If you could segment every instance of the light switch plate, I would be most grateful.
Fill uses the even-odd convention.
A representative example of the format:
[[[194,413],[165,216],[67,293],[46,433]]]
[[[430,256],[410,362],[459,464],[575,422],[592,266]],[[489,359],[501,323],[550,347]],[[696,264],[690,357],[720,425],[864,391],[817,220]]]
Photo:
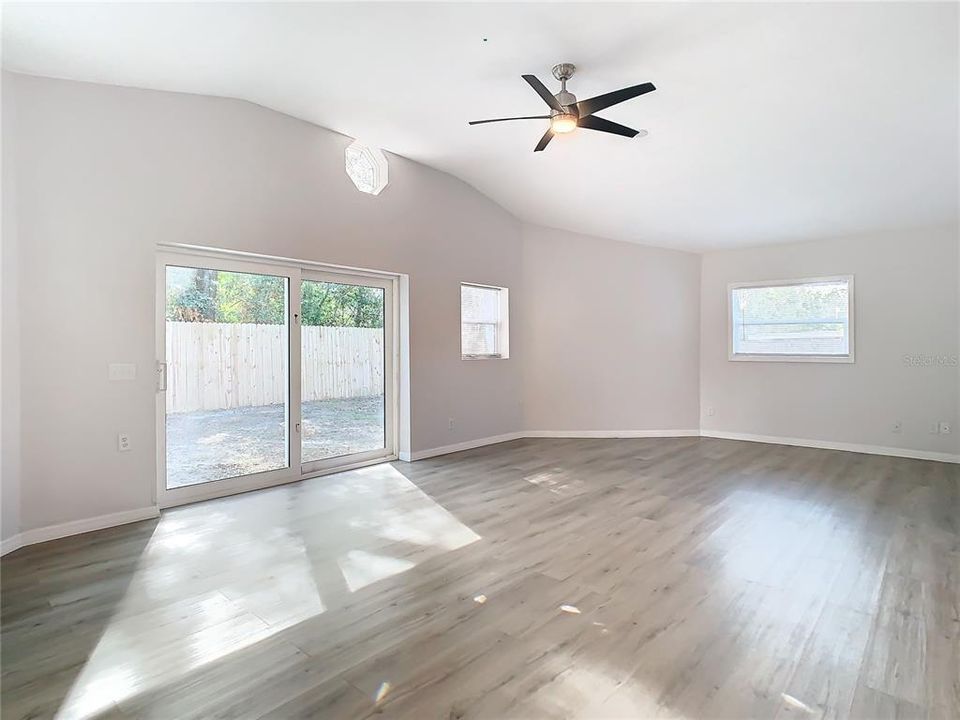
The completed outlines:
[[[129,381],[136,379],[136,365],[132,363],[110,363],[108,375],[110,381]]]

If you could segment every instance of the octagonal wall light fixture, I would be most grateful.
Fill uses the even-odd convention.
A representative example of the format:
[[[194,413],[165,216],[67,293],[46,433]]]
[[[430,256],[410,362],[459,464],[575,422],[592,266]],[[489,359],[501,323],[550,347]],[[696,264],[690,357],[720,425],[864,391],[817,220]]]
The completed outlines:
[[[388,165],[386,157],[380,149],[366,145],[357,139],[345,149],[345,171],[359,191],[373,195],[377,195],[388,185]]]

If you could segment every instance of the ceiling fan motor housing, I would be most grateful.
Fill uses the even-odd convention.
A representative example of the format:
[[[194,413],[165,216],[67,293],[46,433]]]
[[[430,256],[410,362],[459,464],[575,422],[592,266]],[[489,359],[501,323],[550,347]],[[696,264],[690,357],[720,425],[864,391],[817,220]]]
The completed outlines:
[[[573,94],[564,90],[556,94],[555,96],[558,102],[570,113],[579,115],[576,107],[577,99]],[[551,113],[556,114],[555,110]]]
[[[576,68],[574,64],[570,63],[559,63],[552,68],[552,73],[557,80],[564,81],[569,80],[575,72]]]
[[[576,96],[566,90],[566,81],[572,77],[576,69],[574,64],[570,63],[561,63],[556,65],[552,68],[552,72],[555,78],[561,81],[561,91],[554,96],[560,104],[567,110],[569,114],[579,115],[575,107],[577,101]],[[552,110],[551,115],[561,114],[556,110]]]

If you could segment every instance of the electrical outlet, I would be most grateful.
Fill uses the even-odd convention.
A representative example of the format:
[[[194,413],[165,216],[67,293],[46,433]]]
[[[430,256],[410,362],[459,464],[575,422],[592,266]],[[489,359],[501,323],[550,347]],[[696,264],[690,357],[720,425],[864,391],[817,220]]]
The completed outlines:
[[[706,408],[706,415],[711,417],[715,415],[715,408],[711,406],[710,406]]]
[[[947,421],[941,421],[939,424],[939,433],[944,434],[951,434],[951,423]]]
[[[896,433],[902,433],[902,422],[899,420],[895,420],[891,428],[891,432]]]
[[[455,425],[454,418],[448,418],[448,430],[451,431],[453,430]]]
[[[120,433],[118,436],[118,452],[128,452],[131,448],[130,440],[128,435],[124,433]]]
[[[931,434],[937,434],[940,432],[939,423],[935,422],[931,422],[929,426],[928,432]]]

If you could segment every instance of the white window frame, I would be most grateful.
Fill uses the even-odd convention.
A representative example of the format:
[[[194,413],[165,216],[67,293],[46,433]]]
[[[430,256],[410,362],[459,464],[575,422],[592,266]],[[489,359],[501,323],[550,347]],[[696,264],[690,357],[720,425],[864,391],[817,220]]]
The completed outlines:
[[[855,363],[855,292],[853,275],[837,275],[803,278],[730,283],[727,288],[727,302],[728,306],[727,321],[728,360],[732,361],[777,362],[851,363]],[[751,353],[735,353],[733,338],[734,326],[734,311],[733,292],[738,289],[792,286],[841,281],[847,283],[848,289],[848,353],[843,355]]]
[[[505,287],[481,283],[463,281],[458,286],[458,303],[460,323],[459,327],[460,337],[460,348],[461,360],[502,360],[509,359],[509,289]],[[486,289],[491,289],[499,291],[498,297],[499,301],[499,321],[497,329],[497,341],[499,352],[490,354],[469,354],[464,352],[463,343],[463,325],[462,290],[464,286]]]

